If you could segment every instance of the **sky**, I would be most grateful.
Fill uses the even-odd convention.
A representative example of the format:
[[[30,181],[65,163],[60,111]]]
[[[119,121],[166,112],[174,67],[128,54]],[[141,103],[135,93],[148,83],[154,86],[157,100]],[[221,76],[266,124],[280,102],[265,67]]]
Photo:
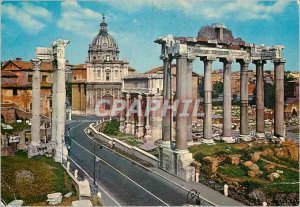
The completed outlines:
[[[66,49],[66,56],[71,64],[77,64],[84,63],[88,54],[88,46],[99,31],[99,25],[102,19],[102,14],[105,14],[108,32],[116,41],[119,47],[120,53],[119,59],[127,59],[131,67],[135,68],[138,72],[144,72],[161,65],[160,54],[160,45],[153,43],[157,37],[168,35],[196,37],[199,30],[202,26],[218,23],[224,23],[226,27],[232,31],[234,37],[240,37],[248,43],[271,45],[285,45],[284,54],[286,61],[285,70],[299,71],[299,10],[297,1],[248,1],[244,0],[226,1],[180,0],[114,0],[80,1],[73,0],[59,1],[3,1],[1,7],[1,52],[2,60],[8,60],[12,58],[20,57],[24,60],[29,60],[35,57],[35,47],[50,47],[52,41],[59,39],[71,40]],[[193,64],[193,70],[203,75],[203,63],[197,58]],[[212,64],[214,69],[222,69],[222,64],[216,61]],[[264,68],[273,70],[273,64],[269,62]],[[236,62],[233,66],[233,71],[240,69]],[[255,69],[252,63],[249,68]]]

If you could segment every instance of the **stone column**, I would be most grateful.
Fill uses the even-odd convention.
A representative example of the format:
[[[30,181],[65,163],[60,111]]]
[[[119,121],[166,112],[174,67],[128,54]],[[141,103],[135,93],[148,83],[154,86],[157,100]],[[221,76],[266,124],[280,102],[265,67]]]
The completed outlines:
[[[66,101],[65,78],[65,62],[66,64],[65,55],[65,49],[66,45],[70,42],[67,40],[58,40],[53,42],[52,46],[53,46],[54,61],[53,63],[54,71],[56,74],[56,81],[53,83],[56,84],[56,92],[54,92],[53,96],[56,96],[56,102],[55,107],[58,107],[55,111],[57,115],[54,115],[55,119],[51,121],[53,121],[57,123],[56,128],[56,146],[54,158],[56,162],[58,162],[62,163],[63,157],[63,151],[64,145],[63,147],[65,132],[65,125],[66,107],[65,105]]]
[[[227,143],[233,143],[236,141],[232,138],[232,134],[231,125],[232,125],[231,120],[231,111],[232,101],[231,82],[231,70],[232,60],[228,59],[220,59],[221,62],[223,62],[223,85],[224,83],[223,90],[223,136],[222,134],[223,138],[222,140]]]
[[[146,142],[149,142],[151,139],[152,138],[151,133],[150,118],[150,113],[151,101],[151,97],[148,93],[146,97],[147,103],[147,107],[146,105],[148,113],[146,117],[146,127],[145,125],[146,133],[145,138]]]
[[[192,66],[194,58],[189,57],[187,60],[186,81],[185,79],[186,87],[186,100],[188,100],[189,106],[189,111],[188,109],[189,116],[187,117],[188,133],[187,137],[187,141],[190,142],[192,141],[192,112],[191,108],[193,97],[193,83],[192,74],[193,68]],[[196,96],[195,99],[197,98]]]
[[[214,144],[213,138],[212,135],[212,79],[211,75],[212,71],[212,64],[214,59],[202,58],[201,59],[204,63],[204,111],[203,130],[203,142],[206,144]]]
[[[120,114],[120,122],[119,131],[121,132],[125,132],[125,122],[124,124],[125,120],[125,109],[121,111]],[[124,101],[124,97],[125,96],[121,95],[122,99],[122,101]]]
[[[163,78],[163,103],[168,102],[169,106],[171,103],[171,62],[168,58],[164,58],[163,61],[164,65],[163,66],[164,73]],[[170,109],[168,109],[165,115],[165,116],[162,117],[162,147],[170,148],[171,132],[171,125],[172,121],[171,118],[172,114],[172,110]]]
[[[285,60],[283,59],[278,59],[274,60],[275,83],[275,95],[276,97],[275,102],[274,121],[274,135],[277,137],[285,137],[284,128],[285,124],[284,123],[284,68]]]
[[[241,139],[244,141],[251,141],[251,139],[249,135],[249,131],[248,126],[249,126],[248,109],[248,101],[249,103],[248,96],[248,72],[249,60],[241,60],[237,62],[241,63],[240,64],[240,98],[241,96],[240,103],[240,131]]]
[[[138,101],[137,107],[138,113],[138,117],[137,130],[137,134],[136,134],[138,139],[142,139],[144,135],[144,127],[143,118],[142,103],[142,96],[140,93],[138,96],[137,102]]]
[[[256,129],[257,137],[262,139],[265,137],[264,132],[264,88],[264,74],[263,67],[266,62],[267,61],[261,60],[257,60],[252,62],[256,65]]]
[[[184,103],[183,101],[187,99],[187,90],[186,86],[187,80],[187,72],[188,68],[187,59],[187,55],[180,55],[176,60],[176,96],[178,103],[178,109],[176,117],[176,150],[179,151],[186,151],[187,149],[187,138],[189,133],[188,132],[188,117],[186,116],[180,116],[181,111],[184,107]]]
[[[130,115],[129,111],[130,105],[130,94],[127,93],[126,96],[126,113],[125,128],[125,132],[126,134],[130,134],[132,130],[131,126],[132,127],[130,119]]]
[[[33,69],[34,71],[33,75],[32,88],[32,110],[31,129],[31,144],[34,146],[38,146],[40,142],[40,111],[41,93],[40,86],[41,88],[40,81],[40,67],[41,61],[38,59],[32,59],[31,61],[33,65]]]

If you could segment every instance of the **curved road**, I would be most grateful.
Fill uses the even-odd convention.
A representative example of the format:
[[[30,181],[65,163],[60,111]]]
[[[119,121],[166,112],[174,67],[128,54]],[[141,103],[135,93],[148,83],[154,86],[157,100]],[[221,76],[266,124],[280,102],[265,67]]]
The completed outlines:
[[[105,148],[100,149],[100,146],[96,144],[85,135],[84,130],[91,122],[82,122],[83,119],[95,120],[95,117],[87,116],[82,117],[76,117],[77,122],[72,122],[68,124],[70,138],[66,138],[66,141],[70,143],[71,148],[70,149],[69,156],[76,162],[92,177],[94,172],[94,158],[93,154],[95,146],[95,155],[103,160],[96,163],[95,169],[97,182],[115,200],[113,205],[132,206],[161,206],[163,205],[178,206],[186,204],[186,200],[187,192],[183,189],[171,183],[151,172],[146,170],[132,162]],[[74,168],[74,163],[71,162],[71,168]],[[190,204],[195,204],[195,201],[189,201]],[[203,202],[204,206],[209,204]]]

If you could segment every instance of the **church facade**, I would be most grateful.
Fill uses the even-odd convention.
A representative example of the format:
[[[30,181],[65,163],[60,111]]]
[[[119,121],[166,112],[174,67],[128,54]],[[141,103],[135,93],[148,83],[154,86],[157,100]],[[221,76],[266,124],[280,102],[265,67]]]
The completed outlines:
[[[104,16],[101,23],[99,32],[92,41],[89,47],[87,60],[85,64],[74,65],[72,68],[72,114],[95,114],[95,110],[100,110],[100,111],[109,109],[109,106],[105,105],[101,105],[99,109],[95,109],[98,100],[105,99],[110,101],[121,98],[122,88],[122,80],[124,76],[127,76],[135,72],[134,68],[129,67],[129,63],[125,60],[119,60],[119,51],[117,43],[112,36],[108,34],[106,21]]]

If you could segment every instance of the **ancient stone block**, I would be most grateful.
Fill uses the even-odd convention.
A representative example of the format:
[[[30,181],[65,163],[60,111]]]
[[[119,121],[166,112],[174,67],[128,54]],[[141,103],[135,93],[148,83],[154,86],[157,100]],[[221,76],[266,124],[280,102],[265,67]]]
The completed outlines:
[[[229,155],[228,158],[229,162],[234,165],[238,165],[240,161],[240,155]]]
[[[260,158],[260,154],[257,152],[253,152],[255,153],[250,154],[251,158],[251,161],[254,162],[258,161]]]
[[[248,167],[252,166],[254,164],[250,161],[245,161],[243,164],[243,166]]]
[[[275,151],[276,156],[278,157],[285,158],[289,158],[289,151],[285,148],[276,148]]]
[[[268,172],[273,172],[275,167],[274,165],[270,164],[266,164],[264,167],[264,169]]]
[[[267,176],[270,181],[273,182],[275,178],[276,179],[280,177],[280,174],[276,172],[275,173],[271,173]]]
[[[49,205],[57,205],[61,203],[62,201],[62,194],[59,192],[57,193],[48,194],[47,197],[48,199],[47,200],[49,203]]]
[[[219,165],[219,163],[218,159],[210,156],[206,156],[208,157],[204,157],[202,161],[203,167],[202,167],[204,172],[206,172],[206,174],[210,175],[216,173],[218,169]]]
[[[248,171],[247,173],[249,177],[250,177],[254,178],[256,175],[256,173],[252,171]]]
[[[259,170],[259,169],[258,165],[254,164],[250,166],[249,169],[254,172],[260,171]]]

